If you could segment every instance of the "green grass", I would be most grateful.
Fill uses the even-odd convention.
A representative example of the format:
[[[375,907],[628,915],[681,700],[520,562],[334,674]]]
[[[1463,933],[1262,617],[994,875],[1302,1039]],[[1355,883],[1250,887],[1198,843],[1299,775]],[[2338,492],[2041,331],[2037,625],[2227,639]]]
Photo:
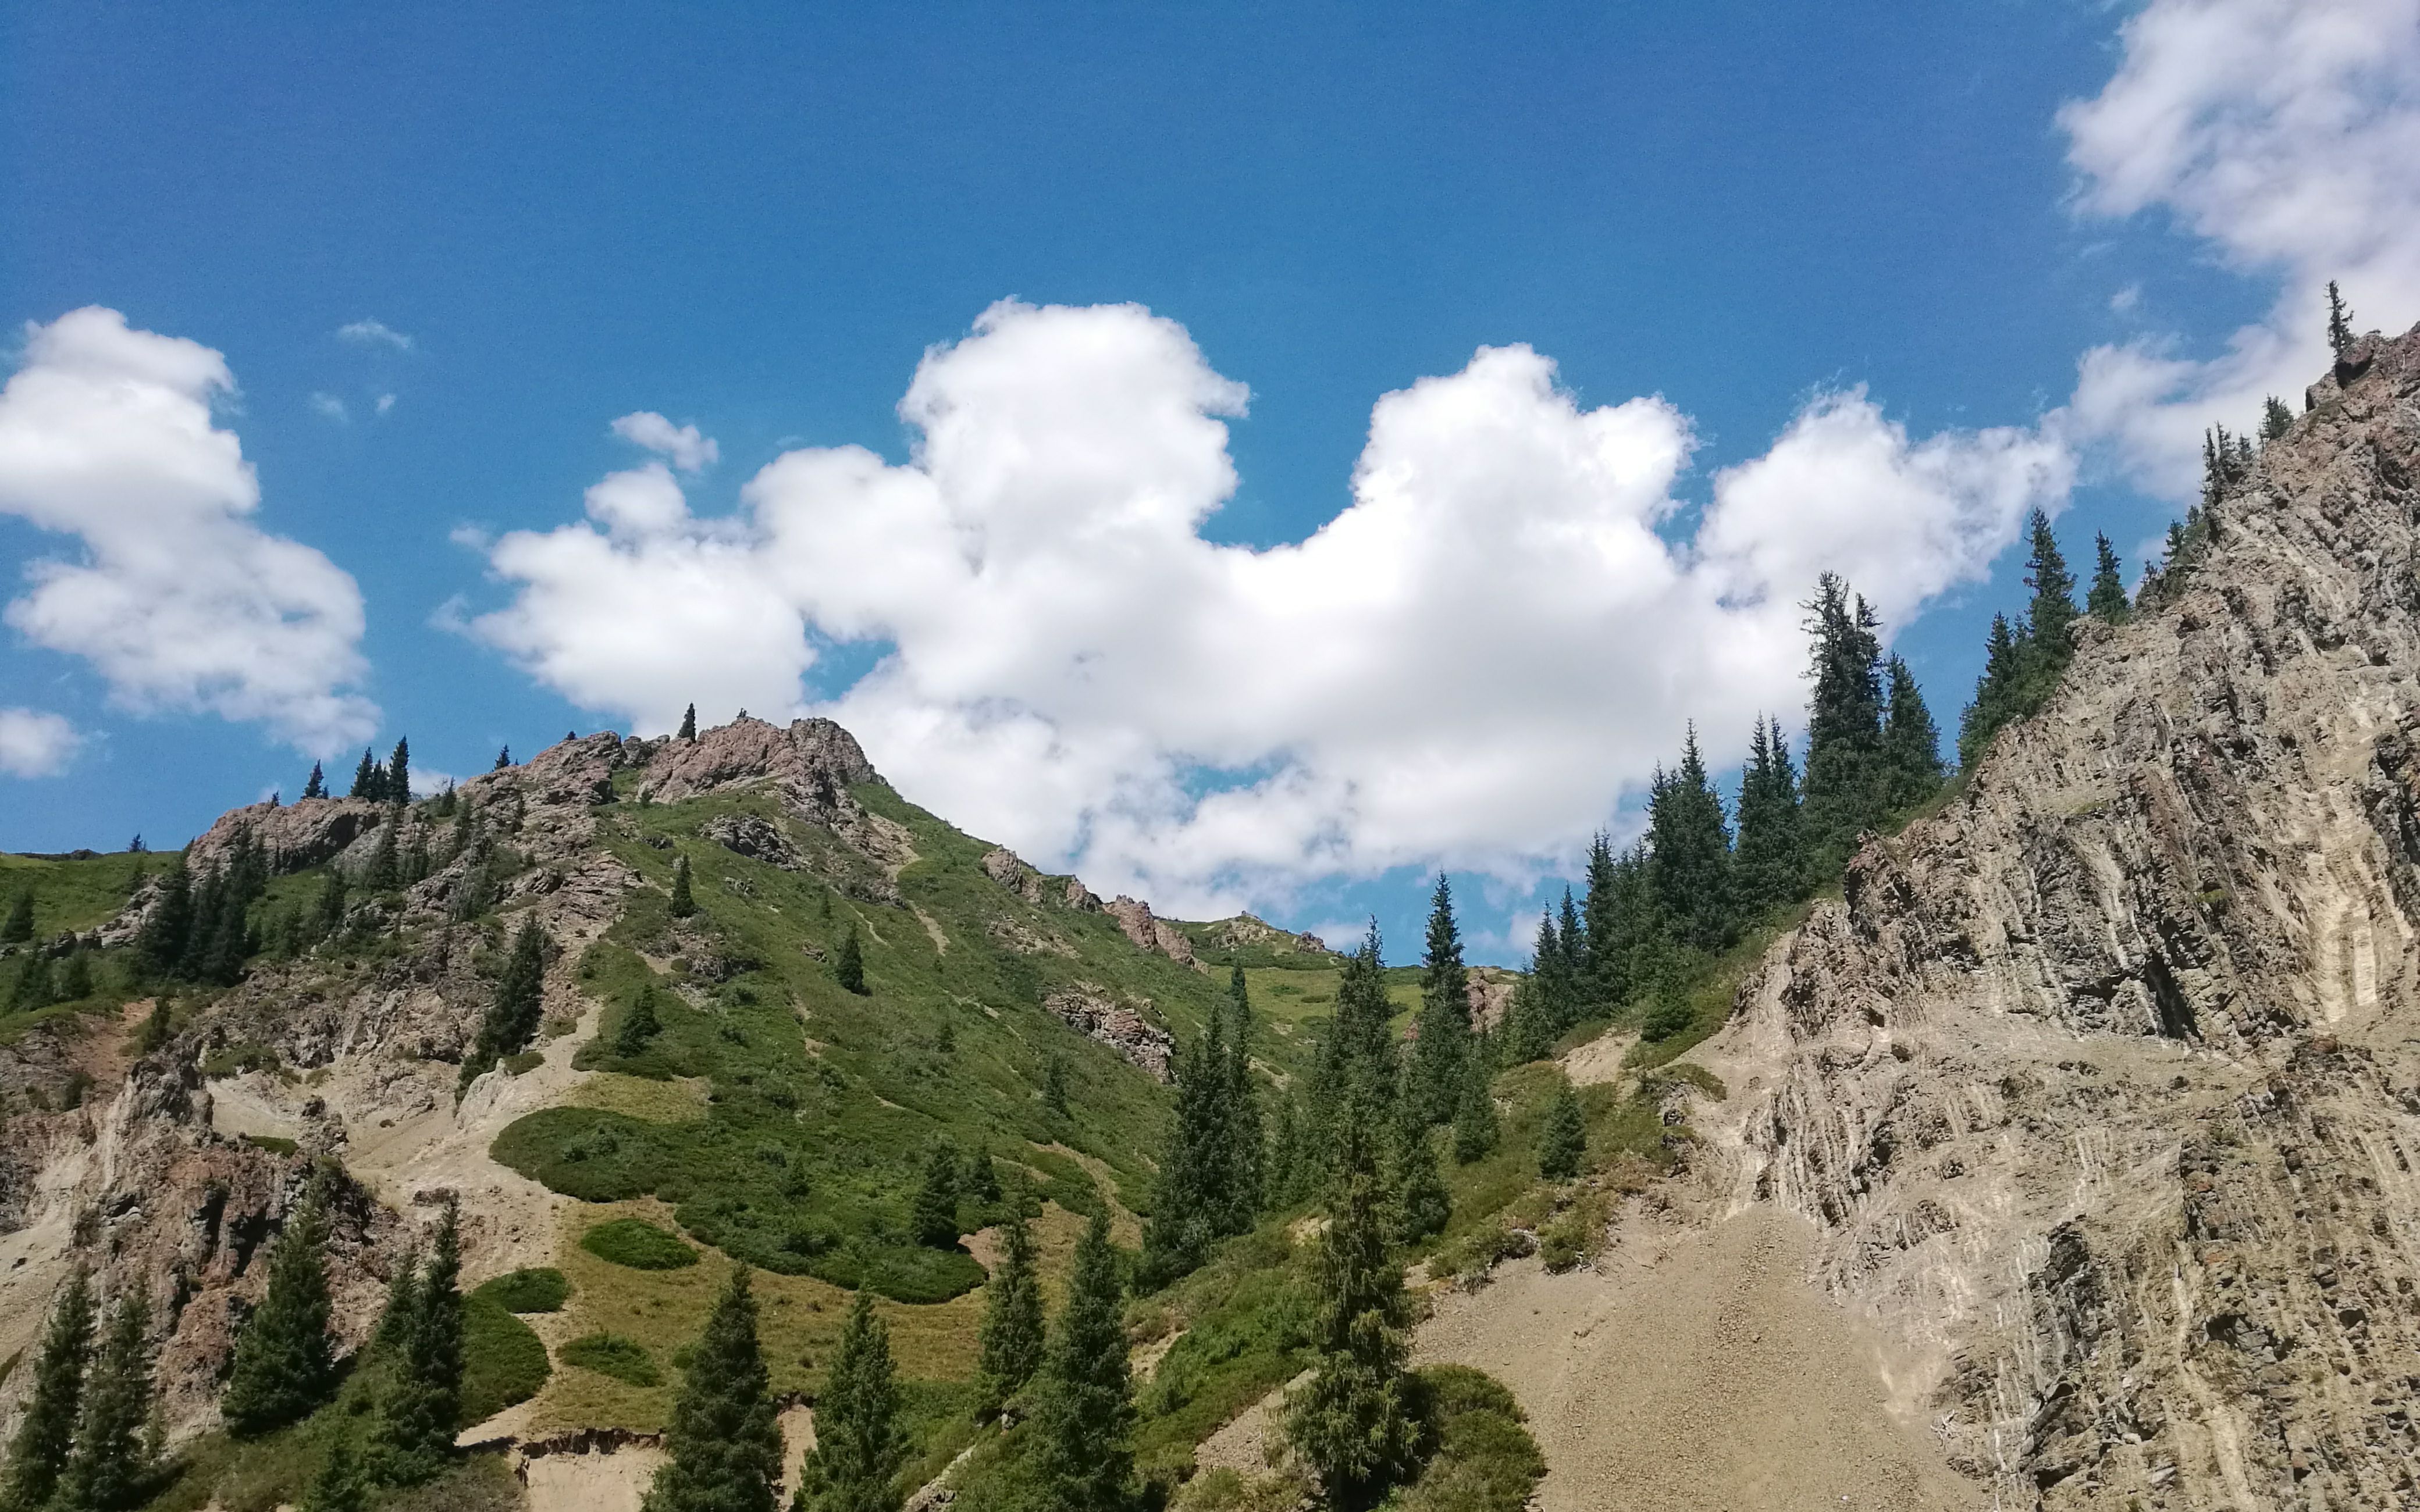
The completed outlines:
[[[938,1302],[980,1285],[983,1272],[965,1252],[921,1247],[909,1237],[908,1209],[935,1140],[994,1157],[1010,1190],[1001,1204],[962,1206],[962,1232],[1049,1199],[1080,1213],[1115,1203],[1146,1214],[1168,1108],[1166,1090],[1040,1007],[1047,994],[1079,985],[1140,1004],[1181,1036],[1195,1033],[1224,988],[1215,978],[1134,949],[1107,916],[1026,903],[981,872],[985,844],[914,809],[876,782],[855,795],[908,830],[919,856],[896,876],[900,903],[875,902],[894,881],[824,831],[787,820],[764,790],[605,812],[604,843],[655,888],[667,889],[675,857],[690,857],[699,914],[675,924],[662,891],[642,888],[579,966],[582,989],[606,1004],[606,1032],[582,1048],[576,1063],[628,1087],[704,1088],[702,1103],[684,1090],[657,1114],[622,1091],[527,1116],[497,1138],[496,1158],[553,1189],[592,1203],[654,1196],[671,1204],[688,1235],[761,1269],[870,1288],[897,1301]],[[814,870],[793,872],[740,856],[701,837],[706,823],[742,812],[778,825]],[[653,991],[661,1031],[632,1056],[618,1055],[613,1031],[643,988]],[[841,991],[827,964],[851,926],[863,943],[869,995]],[[1261,1058],[1284,1071],[1300,1067],[1311,1043],[1264,1034]],[[1052,1059],[1065,1066],[1071,1112],[1055,1116],[1037,1094]],[[1003,936],[1061,940],[1073,953],[1019,954]]]
[[[76,857],[52,857],[0,854],[0,912],[12,905],[21,890],[32,889],[36,937],[47,938],[69,930],[83,932],[107,922],[121,910],[133,888],[138,869],[155,876],[173,866],[177,857],[171,853],[137,855],[120,853]]]
[[[493,1278],[475,1288],[472,1295],[489,1300],[514,1314],[552,1313],[561,1310],[570,1294],[570,1285],[561,1271],[550,1267],[517,1270]]]
[[[475,1293],[465,1301],[463,1350],[464,1368],[461,1389],[461,1419],[465,1427],[479,1424],[504,1409],[536,1396],[551,1373],[545,1347],[533,1330],[492,1298]]]
[[[595,1371],[628,1384],[644,1388],[659,1385],[662,1378],[647,1350],[632,1339],[615,1334],[600,1332],[577,1338],[562,1346],[557,1354],[563,1364]]]
[[[675,1236],[644,1220],[623,1217],[589,1228],[581,1239],[582,1247],[609,1262],[635,1270],[659,1271],[681,1269],[697,1264],[697,1252]]]

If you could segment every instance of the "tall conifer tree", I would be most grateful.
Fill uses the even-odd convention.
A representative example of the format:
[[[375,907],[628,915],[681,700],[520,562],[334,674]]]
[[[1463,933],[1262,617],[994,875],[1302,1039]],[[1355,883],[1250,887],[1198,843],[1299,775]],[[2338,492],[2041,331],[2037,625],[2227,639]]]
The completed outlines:
[[[463,1304],[459,1287],[459,1208],[448,1202],[426,1263],[401,1298],[391,1292],[390,1318],[381,1319],[381,1335],[393,1321],[394,1346],[387,1381],[378,1404],[373,1457],[375,1477],[387,1485],[414,1485],[435,1476],[447,1462],[460,1427],[460,1391],[463,1369]],[[392,1316],[397,1299],[409,1304],[401,1318]]]
[[[1681,764],[1672,773],[1658,772],[1650,801],[1649,832],[1650,876],[1659,910],[1676,940],[1694,949],[1714,952],[1729,944],[1734,933],[1735,908],[1731,899],[1730,830],[1723,808],[1705,768],[1692,724],[1686,730]]]
[[[980,1413],[995,1416],[1004,1404],[1031,1381],[1041,1363],[1046,1339],[1043,1307],[1031,1227],[1022,1214],[1015,1214],[1008,1223],[1001,1264],[987,1282],[985,1318],[981,1326],[977,1378]]]
[[[745,1265],[735,1265],[693,1350],[665,1437],[666,1458],[643,1499],[642,1512],[774,1512],[783,1469],[783,1443],[758,1337],[757,1315]],[[852,1508],[874,1504],[841,1501],[815,1504]],[[823,1439],[823,1407],[818,1403],[818,1442]],[[836,1423],[835,1439],[846,1436]],[[867,1304],[861,1290],[859,1307]]]
[[[5,1466],[0,1468],[0,1507],[8,1512],[39,1512],[51,1503],[69,1463],[81,1410],[94,1320],[88,1273],[79,1266],[54,1305],[33,1369],[33,1381]]]
[[[898,1420],[900,1402],[885,1324],[874,1311],[869,1292],[859,1290],[844,1326],[825,1386],[815,1402],[815,1444],[803,1464],[794,1512],[894,1512],[901,1503],[892,1482],[911,1445]],[[719,1500],[700,1512],[724,1512],[735,1504]]]
[[[2034,590],[2027,615],[2027,640],[2048,680],[2054,682],[2072,655],[2071,627],[2079,615],[2074,600],[2074,580],[2056,541],[2046,512],[2037,507],[2031,514],[2028,528],[2031,548],[2025,582]]]
[[[1451,1119],[1471,1041],[1467,980],[1449,881],[1441,872],[1433,890],[1421,981],[1421,1003],[1409,1069],[1411,1110],[1424,1126]]]
[[[1311,1378],[1285,1398],[1283,1416],[1288,1441],[1318,1474],[1330,1502],[1349,1505],[1362,1501],[1408,1470],[1421,1436],[1407,1374],[1408,1319],[1401,1269],[1390,1254],[1372,1132],[1360,1108],[1349,1109],[1337,1136],[1337,1179],[1326,1228],[1318,1239],[1313,1267],[1317,1306],[1311,1338],[1317,1356]]]
[[[2024,654],[2006,615],[1995,614],[1988,637],[1985,669],[1978,678],[1975,698],[1962,716],[1959,748],[1962,765],[1970,770],[1982,757],[1998,730],[2022,713]]]
[[[388,801],[397,803],[410,803],[411,796],[410,783],[410,759],[408,739],[399,737],[393,750],[386,767],[385,790],[382,795]]]
[[[856,925],[853,921],[846,931],[836,953],[834,972],[836,981],[846,991],[863,996],[868,991],[864,976],[862,951]]]
[[[2123,624],[2131,617],[2132,608],[2122,579],[2120,560],[2105,533],[2096,532],[2096,572],[2086,598],[2086,613],[2112,625]]]
[[[1811,855],[1822,871],[1837,868],[1854,849],[1858,834],[1879,824],[1887,810],[1887,770],[1882,748],[1884,702],[1878,622],[1869,607],[1836,574],[1821,575],[1816,596],[1806,605],[1812,645],[1812,692],[1809,705],[1803,807]]]
[[[94,1357],[84,1384],[74,1444],[58,1485],[58,1512],[125,1512],[145,1500],[153,1468],[146,1447],[146,1427],[153,1408],[152,1351],[148,1338],[149,1310],[147,1296],[138,1288],[118,1300],[107,1333]]]
[[[541,1026],[546,939],[535,918],[529,918],[516,934],[511,955],[499,978],[491,1004],[483,1019],[471,1057],[463,1063],[460,1084],[463,1088],[504,1057],[517,1054],[529,1044]]]
[[[669,911],[674,918],[685,918],[697,912],[693,897],[691,867],[686,854],[675,857],[671,883]]]
[[[1785,734],[1778,723],[1760,716],[1752,734],[1750,755],[1744,770],[1738,810],[1738,839],[1734,857],[1734,873],[1743,917],[1750,918],[1798,900],[1804,893],[1808,871],[1796,774]]]
[[[2340,294],[2337,283],[2332,279],[2325,287],[2328,309],[2327,336],[2332,351],[2340,357],[2352,343],[2351,312]]]
[[[1499,1124],[1491,1088],[1492,1079],[1484,1066],[1475,1059],[1466,1074],[1452,1126],[1454,1155],[1459,1164],[1470,1164],[1494,1151],[1499,1136]]]
[[[304,799],[318,799],[328,797],[322,765],[316,760],[302,795]]]
[[[1912,671],[1903,658],[1894,653],[1886,660],[1889,702],[1884,735],[1884,750],[1888,777],[1888,797],[1892,810],[1900,813],[1923,804],[1938,791],[1944,775],[1939,748],[1940,735]]]
[[[222,1398],[222,1412],[231,1430],[240,1436],[256,1435],[301,1419],[328,1399],[334,1386],[334,1342],[330,1334],[331,1302],[323,1257],[328,1234],[327,1192],[324,1180],[315,1183],[288,1219],[271,1254],[267,1294],[237,1339],[229,1380]]]
[[[677,732],[677,738],[684,741],[694,741],[697,737],[696,706],[691,702],[686,708],[683,718]]]
[[[1078,1512],[1108,1512],[1125,1504],[1132,1473],[1131,1441],[1134,1420],[1127,1346],[1120,1321],[1121,1284],[1105,1212],[1095,1212],[1078,1246],[1066,1301],[1049,1340],[1035,1396],[1031,1459],[1045,1506]]]
[[[924,1176],[911,1206],[910,1227],[919,1244],[945,1249],[955,1248],[959,1234],[957,1212],[960,1161],[954,1149],[945,1141],[936,1142],[926,1163]]]
[[[1254,1023],[1244,969],[1238,964],[1231,967],[1227,1056],[1225,1211],[1220,1227],[1225,1233],[1245,1233],[1257,1220],[1264,1202],[1264,1133],[1258,1091],[1251,1069]]]
[[[1576,1177],[1585,1159],[1586,1132],[1584,1116],[1573,1087],[1567,1079],[1559,1079],[1540,1129],[1536,1151],[1541,1177],[1554,1181]]]

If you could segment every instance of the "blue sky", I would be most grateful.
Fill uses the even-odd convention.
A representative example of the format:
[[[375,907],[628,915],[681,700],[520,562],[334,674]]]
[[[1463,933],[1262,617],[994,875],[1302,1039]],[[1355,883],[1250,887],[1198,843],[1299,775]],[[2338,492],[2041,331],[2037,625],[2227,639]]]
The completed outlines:
[[[298,791],[312,745],[408,732],[424,767],[465,773],[576,729],[647,727],[664,688],[570,666],[594,609],[562,603],[573,565],[505,566],[506,532],[581,531],[582,490],[647,460],[611,423],[653,411],[715,440],[713,463],[668,471],[691,565],[769,526],[741,487],[783,452],[857,444],[921,481],[899,406],[929,347],[958,346],[933,392],[1001,413],[984,446],[1039,426],[1054,457],[1080,451],[1096,375],[1066,378],[1064,411],[1016,409],[1107,345],[1197,398],[1210,373],[1250,393],[1202,400],[1233,469],[1231,492],[1182,424],[1128,461],[1138,496],[1176,478],[1180,538],[1258,550],[1303,542],[1355,502],[1355,469],[1484,470],[1503,434],[1466,417],[1535,376],[1472,377],[1478,348],[1525,343],[1548,361],[1571,417],[1653,395],[1690,452],[1644,502],[1573,503],[1574,518],[1643,522],[1683,565],[1719,554],[1706,526],[1725,468],[1747,468],[1724,541],[1772,569],[1750,588],[1780,603],[1846,517],[1793,515],[1800,494],[1887,499],[1854,465],[1929,478],[1956,543],[1909,543],[1900,640],[1946,726],[1972,687],[1984,623],[2019,594],[2009,515],[2030,501],[2059,509],[2071,558],[2102,528],[2130,554],[2174,512],[2179,447],[2204,424],[2317,374],[2298,312],[2341,265],[2365,316],[2408,322],[2420,278],[2367,220],[2304,246],[2222,168],[2207,122],[2250,111],[2260,152],[2354,154],[2380,220],[2412,202],[2410,3],[2322,4],[2334,35],[2250,0],[2120,8],[2038,1],[1910,7],[1143,7],[664,8],[0,8],[0,321],[41,328],[86,305],[221,354],[235,387],[203,391],[258,476],[257,531],[313,548],[357,585],[364,625],[348,669],[342,606],[313,647],[354,718],[294,713],[310,689],[227,694],[227,672],[138,675],[54,618],[11,617],[0,703],[33,720],[0,790],[0,847],[172,843],[273,785]],[[1014,664],[968,669],[1002,627],[973,610],[924,624],[909,581],[845,609],[844,585],[921,548],[888,534],[796,593],[811,665],[737,677],[849,717],[912,799],[1180,910],[1247,903],[1297,926],[1376,915],[1408,950],[1428,867],[1455,866],[1488,954],[1689,717],[1715,729],[1783,699],[1772,620],[1721,619],[1730,650],[1709,661],[1673,644],[1697,623],[1610,591],[1560,620],[1493,622],[1528,595],[1519,560],[1497,563],[1434,644],[1387,614],[1238,623],[1274,589],[1352,600],[1358,566],[1341,549],[1223,597],[1199,584],[1253,563],[1158,537],[1132,570],[1154,584]],[[1425,717],[1498,731],[1480,746],[1425,733],[1409,690],[1338,717],[1335,685],[1277,666],[1330,659],[1343,687],[1387,643],[1454,663]],[[0,438],[0,563],[105,558],[69,499],[11,502]],[[1501,687],[1559,626],[1603,642],[1550,653],[1619,669],[1520,701]],[[1016,627],[1067,596],[1062,561],[999,579],[990,612]],[[2316,132],[2238,55],[2308,58],[2296,99],[2352,102]],[[1373,438],[1380,396],[1461,373],[1394,450]],[[1783,446],[1812,407],[1861,386],[1865,406],[1833,416],[1875,446]],[[1061,666],[1086,634],[1151,646],[1164,603],[1186,648],[1105,652],[1098,677]],[[667,629],[704,682],[745,650],[692,625]],[[803,484],[792,552],[812,552],[845,505]],[[1525,507],[1477,484],[1434,507],[1456,521]],[[1558,410],[1520,435],[1560,455],[1580,423]],[[1053,308],[1132,304],[1158,320],[1053,321]],[[651,563],[667,537],[633,530],[596,548]],[[1848,562],[1896,560],[1882,502],[1866,542]],[[1970,438],[1997,426],[2025,448],[2027,473]],[[1707,616],[1745,591],[1736,573],[1689,598]],[[1594,477],[1657,444],[1605,439]],[[880,696],[852,684],[906,644]],[[1028,526],[1084,533],[1039,503]],[[987,379],[983,356],[1036,364]]]

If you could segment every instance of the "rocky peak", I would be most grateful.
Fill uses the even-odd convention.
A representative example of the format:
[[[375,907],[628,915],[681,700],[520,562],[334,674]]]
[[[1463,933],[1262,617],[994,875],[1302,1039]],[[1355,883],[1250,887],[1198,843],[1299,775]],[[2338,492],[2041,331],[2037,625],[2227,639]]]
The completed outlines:
[[[1897,1380],[1908,1415],[1932,1424],[1957,1461],[2009,1507],[2405,1504],[2420,1463],[2405,1404],[2420,1366],[2408,1253],[2420,1239],[2420,1191],[2404,1173],[2420,1152],[2420,1049],[2408,1026],[2420,978],[2420,330],[2393,341],[2364,337],[2311,392],[2312,407],[2211,510],[2211,544],[2162,606],[2119,627],[2089,625],[2059,691],[2040,715],[2005,730],[1947,810],[1855,856],[1843,893],[1775,946],[1706,1057],[1739,1094],[1711,1120],[1738,1199],[1776,1201],[1820,1225],[1816,1277],[1926,1364]]]
[[[669,802],[736,787],[772,781],[795,805],[830,809],[855,784],[879,779],[854,736],[836,722],[822,718],[795,720],[785,728],[748,717],[701,732],[694,741],[672,740],[659,746],[648,766],[647,788],[656,800]]]

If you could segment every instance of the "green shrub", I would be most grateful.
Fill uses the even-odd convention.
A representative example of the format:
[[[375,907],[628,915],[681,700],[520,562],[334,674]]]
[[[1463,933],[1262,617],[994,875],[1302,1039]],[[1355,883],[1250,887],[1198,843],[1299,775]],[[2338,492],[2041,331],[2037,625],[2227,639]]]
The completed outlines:
[[[278,1155],[293,1155],[298,1149],[296,1141],[287,1137],[263,1134],[246,1134],[240,1136],[243,1142],[256,1149]]]
[[[643,1271],[662,1271],[685,1268],[697,1263],[697,1252],[678,1238],[644,1220],[624,1217],[591,1227],[582,1236],[582,1247],[611,1263]]]
[[[634,1340],[609,1333],[597,1333],[577,1338],[562,1346],[559,1355],[564,1364],[597,1372],[634,1386],[650,1387],[660,1384],[662,1378],[648,1351]]]
[[[535,1332],[491,1298],[475,1293],[465,1302],[463,1316],[464,1368],[461,1390],[461,1420],[465,1426],[479,1424],[504,1409],[535,1396],[551,1374],[546,1350]]]
[[[514,1314],[549,1313],[559,1311],[570,1294],[570,1285],[560,1271],[552,1268],[534,1268],[514,1271],[490,1279],[475,1289],[473,1296],[486,1297]]]
[[[519,1076],[544,1064],[545,1057],[541,1051],[531,1049],[504,1057],[500,1064],[508,1075]]]
[[[1688,1030],[1695,1023],[1695,1015],[1689,1004],[1683,1000],[1668,997],[1658,1001],[1641,1023],[1640,1036],[1643,1041],[1652,1043],[1661,1042]]]
[[[1524,1425],[1524,1415],[1509,1390],[1483,1373],[1465,1366],[1439,1365],[1421,1368],[1418,1374],[1435,1447],[1416,1481],[1399,1494],[1392,1504],[1404,1512],[1522,1512],[1545,1469],[1544,1458]]]

